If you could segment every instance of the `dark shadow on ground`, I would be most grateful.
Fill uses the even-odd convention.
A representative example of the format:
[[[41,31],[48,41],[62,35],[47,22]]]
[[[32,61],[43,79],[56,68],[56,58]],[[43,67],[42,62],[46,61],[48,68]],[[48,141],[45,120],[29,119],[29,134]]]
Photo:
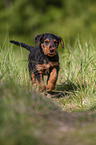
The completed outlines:
[[[80,88],[85,89],[86,87],[86,83],[79,85],[81,84],[75,84],[69,80],[66,80],[66,81],[58,85],[57,83],[56,88],[57,89],[53,91],[48,93],[49,94],[53,97],[65,97],[63,96],[67,95],[71,93],[73,93],[78,89],[82,89]]]
[[[59,97],[57,98],[61,97],[65,97],[63,96],[70,94],[72,92],[76,91],[78,87],[79,89],[80,87],[78,84],[77,86],[73,83],[70,81],[69,80],[65,81],[65,82],[58,85],[56,85],[56,90],[55,90],[51,92],[48,93],[53,97]]]
[[[59,85],[57,85],[56,90],[61,91],[65,91],[68,92],[66,91],[71,92],[69,91],[74,92],[72,91],[77,90],[77,86],[73,83],[71,81],[67,81]]]

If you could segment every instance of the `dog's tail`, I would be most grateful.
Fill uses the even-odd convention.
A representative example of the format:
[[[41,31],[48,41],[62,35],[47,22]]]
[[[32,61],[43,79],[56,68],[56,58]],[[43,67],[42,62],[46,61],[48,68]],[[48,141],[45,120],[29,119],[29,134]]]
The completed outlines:
[[[20,42],[12,40],[10,42],[14,44],[25,48],[30,51],[31,51],[33,47],[27,44]]]

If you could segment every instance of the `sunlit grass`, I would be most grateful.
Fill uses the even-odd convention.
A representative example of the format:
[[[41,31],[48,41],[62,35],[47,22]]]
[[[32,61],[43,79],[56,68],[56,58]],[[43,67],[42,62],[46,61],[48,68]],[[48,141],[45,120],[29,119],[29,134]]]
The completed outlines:
[[[25,84],[29,83],[28,80],[29,82],[28,70],[26,66],[27,62],[26,64],[27,61],[23,61],[23,59],[24,59],[20,49],[19,53],[21,54],[21,57],[18,57],[18,52],[17,54],[15,50],[13,50],[12,44],[11,47],[7,47],[7,49],[4,45],[1,49],[0,47],[0,74],[1,82],[8,81],[12,80],[13,81],[18,84],[24,85]]]
[[[60,91],[62,95],[58,98],[55,98],[55,102],[59,102],[60,107],[64,110],[69,111],[81,111],[89,109],[90,107],[94,107],[96,104],[96,98],[95,100],[96,92],[96,56],[95,45],[91,41],[87,43],[87,42],[83,45],[82,46],[80,42],[78,38],[73,46],[75,47],[71,47],[68,43],[64,50],[62,54],[60,54],[60,70],[58,79],[56,87],[56,91]],[[7,48],[3,46],[0,50],[0,79],[2,83],[3,83],[10,80],[17,84],[21,86],[23,86],[30,90],[32,90],[32,83],[29,76],[28,68],[27,63],[28,63],[27,58],[28,56],[23,53],[24,52],[22,48],[19,48],[19,53],[17,53],[14,49],[13,45],[9,45],[11,46],[9,48],[7,44]]]
[[[83,45],[81,45],[79,40],[78,38],[73,48],[69,45],[67,45],[66,49],[60,58],[61,64],[61,68],[59,77],[58,82],[57,88],[58,90],[62,90],[64,94],[61,98],[57,99],[57,100],[61,102],[61,107],[63,103],[63,105],[62,109],[66,110],[75,111],[82,111],[88,109],[93,106],[93,108],[96,104],[96,64],[96,54],[95,45],[91,42],[87,43],[87,42]]]
[[[39,93],[41,92],[36,93],[32,85],[29,75],[27,63],[27,55],[24,54],[24,49],[20,48],[17,52],[13,45],[8,46],[8,44],[4,45],[0,48],[0,144],[5,145],[15,145],[19,144],[28,145],[40,144],[45,145],[53,144],[57,145],[66,143],[67,144],[76,144],[83,139],[82,144],[83,145],[87,144],[87,141],[89,138],[90,144],[96,142],[94,134],[96,133],[96,99],[96,58],[95,45],[91,43],[86,43],[83,47],[78,40],[73,48],[67,44],[64,51],[60,56],[60,70],[58,79],[55,91],[60,92],[61,96],[53,98],[49,98]],[[80,112],[82,111],[84,113],[77,113],[77,111]],[[80,135],[83,134],[83,136]],[[93,137],[93,139],[90,138]]]

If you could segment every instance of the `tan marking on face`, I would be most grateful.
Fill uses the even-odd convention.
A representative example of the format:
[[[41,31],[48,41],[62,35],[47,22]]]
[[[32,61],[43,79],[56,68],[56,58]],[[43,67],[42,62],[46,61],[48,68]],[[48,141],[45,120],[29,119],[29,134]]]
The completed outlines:
[[[47,43],[45,42],[49,43],[49,39],[45,39],[44,42]]]
[[[49,42],[49,39],[47,39],[44,41],[45,42],[41,44],[42,49],[45,55],[47,55],[51,57],[55,56],[57,53],[57,49],[53,41],[54,47],[50,48],[50,43],[52,42]],[[50,49],[54,49],[54,53],[53,51],[51,54]],[[46,44],[46,42],[47,42],[47,43]]]
[[[54,42],[57,42],[56,38],[55,40],[54,38]]]

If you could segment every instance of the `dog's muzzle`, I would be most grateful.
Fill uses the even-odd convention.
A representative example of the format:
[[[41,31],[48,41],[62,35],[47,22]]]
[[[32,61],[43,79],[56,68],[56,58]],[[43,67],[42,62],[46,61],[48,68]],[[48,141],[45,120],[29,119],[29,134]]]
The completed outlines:
[[[54,49],[50,49],[50,52],[53,53],[54,51]]]

